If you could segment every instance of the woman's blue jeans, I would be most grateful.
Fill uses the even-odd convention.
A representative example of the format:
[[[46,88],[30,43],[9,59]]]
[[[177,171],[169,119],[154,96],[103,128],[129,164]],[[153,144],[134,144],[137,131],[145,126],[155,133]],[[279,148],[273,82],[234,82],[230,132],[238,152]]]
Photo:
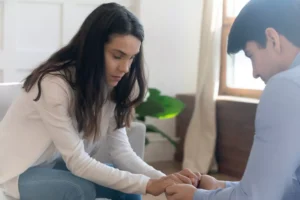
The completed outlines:
[[[115,200],[141,200],[141,195],[135,194],[128,194],[115,190],[98,185],[92,182],[76,176],[69,172],[62,161],[53,168],[33,167],[29,169],[19,176],[19,184],[20,200],[94,200],[97,198],[105,198]]]

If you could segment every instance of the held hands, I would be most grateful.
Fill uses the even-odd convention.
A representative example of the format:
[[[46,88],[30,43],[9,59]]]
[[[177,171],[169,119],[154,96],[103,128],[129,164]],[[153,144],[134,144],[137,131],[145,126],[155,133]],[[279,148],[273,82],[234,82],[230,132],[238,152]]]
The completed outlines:
[[[154,195],[152,196],[157,196],[163,193],[167,187],[171,186],[172,185],[180,183],[174,176],[170,175],[168,176],[166,176],[159,179],[150,179],[147,185],[146,189],[146,193],[149,194]]]
[[[166,195],[168,200],[193,200],[194,195],[197,190],[197,188],[191,185],[183,184],[178,184],[176,185],[172,185],[166,188]],[[202,175],[198,185],[198,188],[209,190],[214,190],[220,188],[225,188],[225,182],[221,181],[219,181],[213,177],[208,175]]]
[[[199,188],[209,190],[214,190],[220,188],[225,188],[225,182],[219,181],[213,177],[208,175],[202,175],[198,172],[194,173],[189,169],[185,169],[181,171],[173,174],[171,174],[166,176],[159,179],[150,179],[147,185],[146,192],[147,193],[152,195],[157,196],[165,192],[168,200],[182,200],[180,199],[188,200],[192,200],[195,192]]]
[[[193,200],[194,195],[197,190],[197,188],[192,185],[184,184],[176,184],[178,185],[173,185],[169,187],[166,188],[166,196],[168,200]]]
[[[181,171],[173,174],[168,175],[159,179],[150,179],[147,185],[146,192],[147,193],[156,196],[161,194],[166,191],[166,188],[170,187],[170,186],[178,184],[182,184],[191,185],[195,188],[199,182],[199,181],[201,178],[201,174],[199,173],[194,173],[189,170],[190,169],[185,169]]]
[[[184,176],[189,178],[191,182],[190,184],[196,187],[197,187],[200,182],[202,175],[198,172],[192,172],[191,170],[187,169],[184,169],[178,173]]]
[[[207,175],[202,175],[202,177],[198,188],[204,189],[207,190],[213,190],[221,188],[225,188],[225,183],[224,181],[220,181],[211,176]]]
[[[193,200],[194,193],[197,191],[197,187],[198,187],[202,180],[202,175],[198,172],[194,173],[188,169],[185,169],[179,172],[179,173],[187,177],[189,177],[190,181],[190,184],[174,184],[166,188],[166,189],[165,193],[168,200]]]

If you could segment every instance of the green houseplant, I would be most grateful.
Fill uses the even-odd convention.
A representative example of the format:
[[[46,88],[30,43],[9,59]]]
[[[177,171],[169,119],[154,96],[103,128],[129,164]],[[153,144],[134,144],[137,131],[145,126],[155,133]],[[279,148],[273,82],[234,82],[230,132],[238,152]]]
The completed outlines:
[[[155,126],[151,124],[147,124],[146,121],[146,117],[151,117],[159,119],[168,119],[176,117],[177,115],[181,113],[185,106],[184,103],[177,99],[176,98],[164,95],[161,95],[161,93],[158,89],[154,88],[149,88],[148,93],[144,102],[143,102],[138,106],[136,108],[136,119],[145,123],[146,128],[146,132],[151,132],[160,134],[160,135],[168,140],[172,145],[176,146],[177,144],[178,143],[161,130],[159,129]],[[148,145],[149,141],[147,137],[146,138],[145,144]]]

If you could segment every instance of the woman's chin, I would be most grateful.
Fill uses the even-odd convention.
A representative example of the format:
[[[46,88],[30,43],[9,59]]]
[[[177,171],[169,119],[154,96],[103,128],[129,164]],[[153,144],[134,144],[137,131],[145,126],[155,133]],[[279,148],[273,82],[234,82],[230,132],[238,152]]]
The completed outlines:
[[[119,81],[109,81],[108,84],[109,87],[114,87],[118,85]]]

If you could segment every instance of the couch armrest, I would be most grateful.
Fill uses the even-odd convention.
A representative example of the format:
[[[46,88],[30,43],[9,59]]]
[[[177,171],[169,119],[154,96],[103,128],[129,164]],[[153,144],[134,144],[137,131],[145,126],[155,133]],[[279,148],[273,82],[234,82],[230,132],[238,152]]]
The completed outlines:
[[[127,129],[127,130],[129,141],[134,151],[139,157],[143,159],[144,158],[145,142],[146,132],[146,128],[144,124],[140,122],[132,122],[131,127]]]

